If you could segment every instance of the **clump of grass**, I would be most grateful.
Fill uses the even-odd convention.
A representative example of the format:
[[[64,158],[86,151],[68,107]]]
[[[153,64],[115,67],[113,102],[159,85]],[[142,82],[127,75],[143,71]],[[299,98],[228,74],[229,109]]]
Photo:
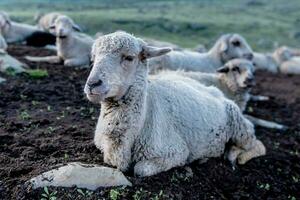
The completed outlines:
[[[30,78],[37,79],[44,78],[49,76],[48,72],[46,70],[38,69],[29,69],[31,70],[26,70],[25,72]]]
[[[5,74],[9,75],[10,76],[16,76],[17,72],[16,71],[13,67],[9,67],[5,70]]]

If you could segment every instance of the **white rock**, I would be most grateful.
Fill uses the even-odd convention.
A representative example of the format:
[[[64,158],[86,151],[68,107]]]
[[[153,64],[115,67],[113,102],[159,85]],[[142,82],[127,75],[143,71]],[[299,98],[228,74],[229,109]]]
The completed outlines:
[[[47,186],[66,187],[71,187],[76,186],[79,188],[85,188],[91,190],[95,190],[99,187],[124,186],[124,185],[128,186],[132,186],[131,182],[129,182],[127,178],[123,175],[123,173],[116,169],[102,166],[79,163],[73,162],[75,163],[69,163],[68,165],[51,170],[29,180],[32,187],[34,189]]]

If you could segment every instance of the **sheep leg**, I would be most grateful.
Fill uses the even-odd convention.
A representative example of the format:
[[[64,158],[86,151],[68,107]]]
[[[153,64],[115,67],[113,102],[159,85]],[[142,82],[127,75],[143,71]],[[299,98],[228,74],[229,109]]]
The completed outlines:
[[[231,146],[230,150],[226,153],[225,157],[228,159],[232,166],[233,170],[235,170],[236,165],[236,161],[238,157],[243,151],[242,149],[238,147],[233,145],[234,146]]]
[[[250,120],[253,124],[263,127],[273,129],[286,130],[287,128],[286,126],[273,122],[257,118],[249,115],[245,115],[246,118]]]
[[[99,134],[95,134],[94,141],[97,148],[102,150],[104,159],[104,162],[108,164],[116,167],[120,170],[125,172],[128,168],[130,164],[131,160],[131,145],[129,140],[120,141],[119,140],[117,146],[115,140],[112,140],[112,137],[105,135]]]
[[[134,167],[134,173],[135,175],[140,177],[151,176],[168,170],[174,167],[181,166],[182,166],[186,163],[188,156],[189,152],[187,148],[182,151],[168,155],[170,157],[159,157],[146,160],[139,161]]]
[[[250,98],[252,101],[267,101],[271,99],[267,96],[257,95],[251,95]]]
[[[54,64],[59,63],[61,63],[62,59],[58,56],[53,56],[39,57],[25,56],[25,60],[26,59],[33,62],[45,62]]]
[[[84,66],[88,67],[89,61],[90,60],[84,59],[75,58],[73,59],[67,59],[64,61],[64,65],[68,67],[86,67]]]
[[[250,159],[261,156],[266,154],[266,149],[262,142],[260,140],[256,140],[253,142],[253,146],[250,149],[243,151],[238,155],[237,160],[238,160],[238,164],[242,165],[249,161]]]

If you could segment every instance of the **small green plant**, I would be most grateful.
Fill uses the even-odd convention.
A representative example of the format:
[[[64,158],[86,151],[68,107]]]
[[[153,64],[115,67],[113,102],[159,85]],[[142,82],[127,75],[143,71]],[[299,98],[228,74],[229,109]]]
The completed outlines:
[[[147,191],[142,189],[141,187],[140,189],[136,191],[134,195],[132,196],[134,200],[141,200],[147,198],[147,195],[148,197],[151,193]]]
[[[6,74],[10,76],[16,76],[17,72],[16,71],[13,67],[8,67],[5,71]]]
[[[268,183],[264,184],[263,183],[259,184],[260,183],[257,184],[260,189],[270,190],[270,185]]]
[[[118,199],[120,195],[120,191],[117,189],[111,189],[109,195],[110,199],[113,200],[117,200]]]
[[[69,159],[69,156],[66,152],[64,155],[64,159],[67,160]],[[79,192],[78,190],[82,190],[80,189],[76,190]]]
[[[92,191],[86,190],[85,191],[81,189],[77,189],[77,191],[81,196],[85,197],[89,197],[94,193]]]
[[[49,76],[47,71],[46,70],[36,69],[32,69],[30,70],[26,70],[25,72],[30,78],[37,79],[44,78]]]
[[[299,178],[295,176],[292,176],[293,181],[296,183],[298,183],[299,182]]]
[[[44,187],[43,190],[44,191],[41,196],[43,197],[39,200],[55,200],[58,198],[56,197],[57,191],[54,191],[50,193],[47,187]]]
[[[30,118],[30,116],[27,111],[23,111],[20,113],[20,117],[24,120],[26,120]]]
[[[151,200],[158,200],[162,199],[165,195],[164,196],[163,190],[160,190],[159,194],[155,195],[152,199],[151,197]]]
[[[50,126],[49,125],[47,132],[50,134],[54,132],[55,130],[55,128],[54,128]]]

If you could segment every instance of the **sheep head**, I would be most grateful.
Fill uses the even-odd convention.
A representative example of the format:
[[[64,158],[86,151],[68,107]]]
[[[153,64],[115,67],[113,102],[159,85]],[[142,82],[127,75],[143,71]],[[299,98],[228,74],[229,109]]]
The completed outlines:
[[[241,35],[237,34],[228,34],[221,36],[216,43],[213,49],[213,51],[217,51],[214,53],[217,53],[221,59],[223,63],[225,63],[230,60],[236,58],[244,58],[250,60],[252,60],[253,56],[253,52],[251,48],[247,42]]]
[[[3,12],[0,12],[0,27],[1,33],[2,33],[11,26],[11,20],[7,13]]]
[[[125,32],[115,32],[98,38],[95,42],[92,49],[92,56],[93,66],[86,83],[84,90],[89,100],[95,103],[98,103],[108,98],[111,98],[115,100],[122,98],[133,84],[137,77],[139,71],[147,71],[147,59],[153,57],[160,56],[172,50],[169,48],[159,48],[147,46],[141,39],[137,38],[132,35]]]
[[[275,59],[276,63],[280,65],[282,63],[285,61],[287,61],[291,59],[294,55],[292,54],[294,54],[293,50],[285,46],[283,46],[281,47],[276,49],[273,54],[273,58]]]
[[[233,92],[244,91],[242,90],[247,90],[253,87],[255,83],[254,80],[254,67],[251,61],[249,61],[245,59],[233,59],[225,64],[225,65],[217,70],[217,72],[220,77],[221,81],[225,83],[229,89]]]
[[[65,38],[66,38],[74,31],[81,31],[80,27],[74,23],[74,22],[71,18],[61,15],[63,16],[58,16],[55,20],[53,24],[49,27],[50,33],[51,33],[62,39]]]

